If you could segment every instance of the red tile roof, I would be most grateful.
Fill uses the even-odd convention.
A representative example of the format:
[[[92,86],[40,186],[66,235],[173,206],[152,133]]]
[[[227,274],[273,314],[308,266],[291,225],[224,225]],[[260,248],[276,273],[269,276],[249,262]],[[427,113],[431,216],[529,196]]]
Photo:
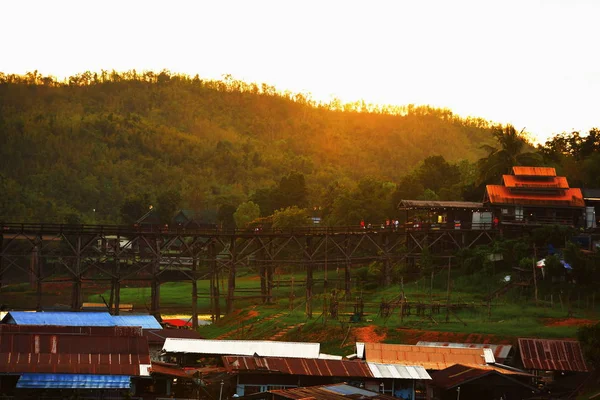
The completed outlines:
[[[150,360],[147,339],[141,335],[141,329],[137,327],[65,327],[0,325],[0,373],[66,373],[123,375],[140,376],[140,364],[150,364]]]
[[[514,175],[523,176],[551,177],[556,176],[556,172],[555,168],[549,167],[538,167],[518,166],[514,166],[513,171]]]
[[[349,377],[373,377],[366,363],[358,361],[320,359],[287,358],[279,357],[226,356],[222,357],[225,367],[237,372],[263,372],[289,374],[295,375]]]
[[[508,175],[503,175],[504,186],[509,188],[522,189],[526,188],[541,189],[568,189],[569,187],[567,179],[564,177],[553,177],[543,180],[534,180],[524,179],[520,176]]]
[[[504,204],[511,205],[549,206],[551,205],[561,207],[585,207],[585,205],[581,191],[578,187],[564,190],[561,194],[556,194],[538,193],[540,194],[511,193],[508,188],[498,185],[487,185],[487,193],[490,203],[494,205]]]
[[[518,338],[521,357],[525,369],[564,371],[586,372],[588,371],[579,342],[575,341],[560,340],[532,339]]]

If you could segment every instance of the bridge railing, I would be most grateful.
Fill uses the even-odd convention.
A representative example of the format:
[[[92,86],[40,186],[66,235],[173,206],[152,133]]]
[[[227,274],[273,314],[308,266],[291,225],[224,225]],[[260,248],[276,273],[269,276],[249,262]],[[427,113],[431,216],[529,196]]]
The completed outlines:
[[[443,224],[431,223],[412,223],[400,225],[362,227],[358,225],[354,226],[305,226],[284,228],[266,227],[256,227],[244,229],[227,229],[215,227],[186,228],[182,226],[156,225],[102,225],[80,224],[32,223],[0,223],[0,231],[4,234],[85,234],[112,235],[129,235],[138,233],[149,234],[176,234],[199,235],[238,235],[242,236],[255,235],[281,235],[292,234],[310,235],[376,233],[388,232],[393,233],[404,233],[414,231],[433,231],[440,230],[444,231],[463,230],[487,230],[498,229],[493,223],[478,223],[451,221]]]

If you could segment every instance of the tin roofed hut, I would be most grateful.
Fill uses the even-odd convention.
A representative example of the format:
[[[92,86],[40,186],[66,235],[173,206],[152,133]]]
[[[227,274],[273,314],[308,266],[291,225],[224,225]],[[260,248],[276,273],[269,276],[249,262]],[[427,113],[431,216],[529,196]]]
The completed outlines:
[[[341,384],[314,386],[290,389],[270,390],[265,392],[243,397],[244,399],[251,400],[293,400],[308,399],[331,400],[353,400],[357,399],[382,400],[394,400],[394,397],[373,391],[367,390],[342,383]]]
[[[566,178],[556,175],[555,169],[550,167],[534,167],[514,166],[512,175],[503,175],[503,185],[487,185],[485,195],[484,204],[490,207],[502,226],[519,225],[542,225],[547,224],[583,227],[585,205],[582,193],[579,188],[570,188]]]

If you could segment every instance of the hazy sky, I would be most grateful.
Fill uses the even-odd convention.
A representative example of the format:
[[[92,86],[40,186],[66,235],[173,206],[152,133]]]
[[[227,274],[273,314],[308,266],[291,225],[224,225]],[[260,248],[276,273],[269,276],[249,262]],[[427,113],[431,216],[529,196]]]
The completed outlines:
[[[220,78],[224,73],[248,81],[269,83],[281,90],[310,92],[315,99],[327,100],[334,96],[346,101],[362,99],[368,102],[396,104],[427,104],[449,108],[463,116],[471,115],[524,128],[542,140],[554,133],[600,127],[600,0],[517,1],[507,0],[320,1],[294,0],[260,1],[160,1],[102,0],[55,1],[5,0],[1,3],[2,21],[0,25],[0,72],[21,73],[34,70],[59,77],[86,71],[167,69],[208,78]]]

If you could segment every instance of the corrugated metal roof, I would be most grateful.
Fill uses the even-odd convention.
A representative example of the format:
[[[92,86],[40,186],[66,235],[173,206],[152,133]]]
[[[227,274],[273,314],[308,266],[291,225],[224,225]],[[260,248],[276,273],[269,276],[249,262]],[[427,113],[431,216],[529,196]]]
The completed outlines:
[[[374,378],[408,379],[425,380],[431,379],[431,377],[422,366],[408,366],[397,364],[389,364],[367,363],[370,370]]]
[[[256,341],[222,340],[187,339],[167,338],[163,347],[163,352],[170,353],[189,353],[219,355],[255,355],[267,357],[319,358],[320,343],[314,343],[287,342],[271,341]]]
[[[162,329],[162,327],[155,317],[151,315],[122,315],[118,316],[111,316],[117,326],[140,326],[144,329]]]
[[[192,375],[187,373],[184,369],[179,367],[176,365],[171,365],[164,363],[157,362],[153,362],[149,370],[150,374],[157,374],[181,378],[189,379],[193,379]]]
[[[549,177],[556,176],[556,172],[555,168],[549,167],[539,167],[517,166],[513,166],[513,171],[514,175],[525,176],[542,176]]]
[[[0,329],[0,373],[51,373],[106,374],[138,376],[143,374],[143,365],[150,364],[150,360],[147,339],[141,335],[140,327],[123,327],[103,328],[105,330],[110,329],[114,334],[105,336],[96,330],[102,329],[95,327],[78,328],[70,327],[54,327],[57,333],[53,333],[49,326],[13,326],[5,325]],[[93,334],[70,332],[64,332],[69,329],[93,330]],[[125,335],[120,336],[119,331]],[[136,332],[137,336],[132,335]]]
[[[10,311],[1,322],[6,323],[24,325],[47,325],[70,326],[117,326],[112,316],[107,312],[28,312]]]
[[[255,372],[278,373],[296,375],[319,376],[346,377],[373,377],[367,365],[363,362],[359,361],[333,360],[302,358],[235,356],[223,356],[222,358],[226,368],[239,372]]]
[[[106,327],[88,326],[84,327],[78,326],[65,326],[43,325],[18,325],[0,324],[0,333],[49,334],[76,334],[82,336],[108,336],[131,337],[138,337],[142,336],[142,331],[141,327],[116,327],[118,326]]]
[[[520,385],[532,390],[537,391],[537,389],[515,379],[513,379],[503,374],[496,370],[489,370],[469,367],[463,365],[457,364],[443,370],[431,373],[432,383],[436,386],[445,390],[464,384],[489,375],[496,375],[500,376],[507,381],[511,382],[515,385]]]
[[[564,371],[587,372],[588,370],[579,342],[576,341],[518,338],[520,353],[523,364],[526,369]]]
[[[404,345],[375,343],[364,343],[366,361],[385,364],[419,365],[429,370],[441,370],[455,364],[461,364],[473,367],[482,368],[489,368],[486,364],[486,356],[494,357],[491,351],[489,355],[484,354],[484,349],[433,347]]]
[[[487,185],[486,189],[489,202],[493,205],[503,204],[512,205],[550,206],[583,208],[585,205],[580,188],[573,188],[564,190],[561,194],[547,193],[540,192],[539,194],[511,193],[508,188],[498,185]]]
[[[110,389],[129,389],[131,385],[130,376],[107,375],[71,374],[50,374],[26,373],[19,378],[16,387],[18,389]]]
[[[468,343],[435,342],[420,341],[415,345],[419,346],[440,347],[463,348],[488,348],[492,350],[494,354],[495,359],[498,361],[506,359],[512,349],[511,345],[482,344]]]
[[[441,201],[419,200],[401,200],[398,207],[401,209],[417,209],[421,208],[426,209],[436,208],[440,209],[466,209],[480,209],[484,208],[484,204],[476,202],[454,201]]]
[[[564,177],[549,177],[548,180],[528,180],[518,176],[510,175],[503,175],[504,186],[511,188],[526,188],[549,189],[568,189],[569,187],[567,179]]]
[[[272,390],[268,392],[277,396],[292,399],[307,399],[330,400],[346,400],[349,398],[355,399],[368,398],[372,400],[398,400],[394,397],[370,391],[345,384],[336,384],[334,385],[329,385],[305,387],[280,390]]]

